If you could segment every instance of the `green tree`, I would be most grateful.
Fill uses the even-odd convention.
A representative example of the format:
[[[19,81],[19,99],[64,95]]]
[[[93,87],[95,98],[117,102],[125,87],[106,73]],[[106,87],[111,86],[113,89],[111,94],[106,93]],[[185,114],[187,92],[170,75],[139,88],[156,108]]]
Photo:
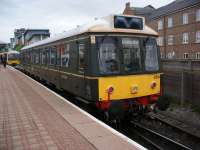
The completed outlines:
[[[16,51],[20,51],[24,46],[25,45],[21,45],[17,44],[17,46],[16,44],[14,48]]]

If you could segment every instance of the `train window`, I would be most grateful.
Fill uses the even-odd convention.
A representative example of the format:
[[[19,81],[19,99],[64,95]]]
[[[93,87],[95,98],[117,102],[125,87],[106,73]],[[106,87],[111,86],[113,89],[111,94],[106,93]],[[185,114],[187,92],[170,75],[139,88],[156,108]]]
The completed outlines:
[[[138,39],[130,38],[122,38],[123,56],[123,60],[124,68],[125,72],[134,72],[141,71],[142,67],[141,69],[142,64],[141,66],[141,61],[140,46],[139,41]]]
[[[35,59],[35,63],[38,64],[39,64],[39,53],[36,53]]]
[[[112,74],[119,73],[119,60],[117,52],[117,39],[113,37],[99,37],[98,40],[98,44],[99,50],[98,54],[99,64],[99,69],[101,74]]]
[[[145,70],[148,71],[158,71],[159,67],[158,60],[158,51],[156,43],[156,40],[152,38],[147,38],[144,43],[145,47]]]
[[[48,66],[50,63],[50,50],[48,49],[46,49],[46,55],[47,59],[46,57],[47,61],[46,59]]]
[[[59,66],[61,65],[61,51],[62,47],[57,47],[56,54],[56,65]]]
[[[46,52],[44,50],[42,53],[42,64],[46,64]]]
[[[70,45],[68,44],[66,44],[64,50],[61,52],[62,56],[61,54],[62,66],[65,67],[69,67],[69,57],[70,59],[69,54]]]
[[[51,65],[55,65],[56,61],[56,49],[54,48],[52,48],[50,52],[50,63]]]
[[[85,55],[84,57],[85,53],[85,44],[79,44],[79,71],[83,71],[85,67]]]

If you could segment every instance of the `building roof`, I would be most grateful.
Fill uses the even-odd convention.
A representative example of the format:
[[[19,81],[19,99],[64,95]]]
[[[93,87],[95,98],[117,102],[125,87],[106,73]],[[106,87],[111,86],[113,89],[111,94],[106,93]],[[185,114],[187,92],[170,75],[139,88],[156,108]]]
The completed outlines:
[[[23,50],[39,46],[58,41],[72,36],[79,35],[85,33],[101,33],[105,32],[110,33],[110,32],[121,33],[130,33],[137,34],[152,35],[157,36],[158,34],[158,33],[149,27],[145,25],[143,30],[127,29],[117,29],[113,27],[113,23],[114,15],[110,15],[110,16],[99,19],[96,19],[89,23],[81,26],[79,26],[76,28],[63,33],[56,36],[52,37],[39,41],[27,46],[23,47],[22,50]]]
[[[134,11],[134,15],[143,16],[149,15],[151,12],[155,10],[155,8],[153,6],[149,5],[143,8],[141,7],[130,7],[131,10]]]
[[[200,5],[200,0],[176,0],[171,3],[165,6],[159,8],[153,11],[149,17],[150,20],[153,19],[157,18],[164,15],[168,15],[169,14],[180,10],[185,8],[190,7],[199,3]]]

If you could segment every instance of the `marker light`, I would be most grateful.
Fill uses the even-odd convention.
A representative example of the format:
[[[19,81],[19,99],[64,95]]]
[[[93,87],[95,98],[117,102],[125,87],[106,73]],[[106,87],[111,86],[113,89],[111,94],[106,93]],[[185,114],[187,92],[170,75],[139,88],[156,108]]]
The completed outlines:
[[[157,86],[156,82],[154,81],[152,82],[150,87],[153,89]]]
[[[110,86],[107,91],[109,94],[112,94],[114,90],[114,87],[112,86]]]

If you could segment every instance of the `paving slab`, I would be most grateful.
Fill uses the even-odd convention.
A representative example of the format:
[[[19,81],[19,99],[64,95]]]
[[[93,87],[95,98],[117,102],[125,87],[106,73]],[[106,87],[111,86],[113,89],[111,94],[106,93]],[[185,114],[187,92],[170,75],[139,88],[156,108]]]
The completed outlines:
[[[101,122],[96,120],[96,119],[78,108],[63,98],[27,76],[9,66],[7,69],[0,68],[0,150],[10,150],[14,149],[19,150],[30,150],[34,149],[43,150],[47,149],[50,150],[58,150],[62,149],[73,150],[96,150],[94,149],[103,150],[127,150],[146,149],[135,142],[123,136],[116,131],[111,129]]]

